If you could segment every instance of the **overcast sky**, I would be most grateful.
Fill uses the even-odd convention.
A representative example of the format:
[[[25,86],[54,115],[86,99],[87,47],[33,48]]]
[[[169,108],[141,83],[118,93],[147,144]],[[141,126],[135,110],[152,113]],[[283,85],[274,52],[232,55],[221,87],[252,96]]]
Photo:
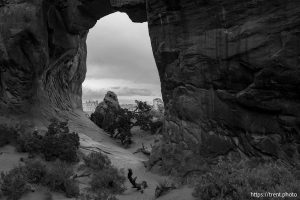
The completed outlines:
[[[159,78],[152,52],[148,30],[147,23],[132,23],[126,14],[118,12],[107,16],[99,20],[94,28],[90,30],[87,41],[88,54],[87,61],[87,73],[85,82],[83,84],[83,100],[102,100],[105,94],[109,90],[114,91],[118,96],[120,103],[132,103],[135,99],[147,101],[151,102],[153,98],[161,97]]]

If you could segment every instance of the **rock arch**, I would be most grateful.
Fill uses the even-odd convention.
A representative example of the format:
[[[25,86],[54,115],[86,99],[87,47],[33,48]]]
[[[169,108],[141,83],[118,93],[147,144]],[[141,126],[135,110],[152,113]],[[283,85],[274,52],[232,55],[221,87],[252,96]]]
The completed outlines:
[[[126,12],[134,22],[148,22],[153,51],[160,76],[164,101],[166,105],[166,119],[163,143],[154,149],[149,163],[162,166],[168,172],[184,175],[208,163],[214,163],[221,156],[238,160],[244,157],[281,158],[292,163],[298,163],[300,150],[300,98],[299,94],[300,74],[299,58],[300,50],[299,24],[300,20],[300,1],[258,1],[180,0],[176,1],[160,0],[29,0],[20,0],[6,1],[0,0],[0,7],[0,93],[0,114],[2,121],[15,116],[36,119],[65,114],[81,108],[81,84],[85,78],[86,66],[86,47],[85,42],[88,31],[102,17],[116,11]]]

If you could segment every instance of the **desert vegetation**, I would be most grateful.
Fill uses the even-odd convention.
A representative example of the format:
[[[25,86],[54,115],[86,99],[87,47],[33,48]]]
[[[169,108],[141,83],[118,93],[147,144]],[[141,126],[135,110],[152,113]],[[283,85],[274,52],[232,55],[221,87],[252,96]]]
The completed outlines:
[[[93,152],[88,155],[83,157],[84,163],[84,174],[91,177],[90,184],[89,182],[90,187],[88,188],[86,193],[81,194],[81,199],[86,200],[90,199],[101,200],[117,200],[115,195],[123,193],[126,189],[124,184],[126,179],[123,172],[112,166],[111,162],[107,156],[99,152]]]
[[[71,178],[74,174],[73,168],[68,164],[64,162],[59,161],[52,163],[46,163],[40,160],[27,160],[24,165],[14,168],[6,173],[1,173],[0,188],[4,196],[12,200],[17,200],[21,198],[25,193],[30,191],[34,191],[33,185],[40,185],[48,187],[52,191],[56,191],[65,193],[66,197],[75,197],[79,196],[79,186],[77,181]]]
[[[68,162],[77,162],[79,159],[77,153],[79,146],[79,137],[77,133],[71,132],[69,130],[67,122],[61,122],[56,119],[52,119],[51,123],[48,127],[48,130],[44,136],[40,135],[36,130],[32,133],[24,133],[19,135],[17,139],[17,147],[19,151],[23,152],[27,152],[32,155],[33,154],[40,154],[44,156],[45,160],[50,161],[57,159]]]
[[[5,196],[9,200],[18,200],[26,193],[30,191],[34,191],[35,186],[43,186],[49,189],[49,199],[51,199],[51,191],[64,193],[66,197],[71,198],[102,200],[116,200],[115,195],[120,194],[126,189],[124,183],[126,179],[123,173],[119,170],[111,165],[110,159],[105,155],[101,153],[93,152],[87,155],[79,155],[77,151],[79,147],[79,139],[78,134],[69,131],[68,122],[63,122],[53,119],[46,132],[43,136],[36,131],[32,133],[22,133],[13,129],[6,129],[6,127],[0,127],[5,131],[0,132],[0,136],[6,139],[2,144],[2,146],[9,144],[15,145],[18,151],[26,152],[30,155],[27,159],[22,158],[20,165],[7,172],[2,172],[0,176],[0,197]],[[79,185],[78,179],[82,177],[89,177],[89,184],[88,193],[80,192]],[[76,162],[83,160],[84,173],[80,175],[77,174],[78,171]]]
[[[127,146],[132,143],[132,138],[131,129],[136,126],[140,127],[141,130],[149,132],[153,134],[155,133],[162,127],[163,123],[161,119],[154,120],[155,116],[151,106],[146,102],[135,100],[136,105],[133,111],[123,108],[118,109],[115,114],[116,116],[110,124],[111,125],[104,129],[114,138],[120,140],[122,144]],[[91,120],[97,125],[99,120],[95,114],[91,114]],[[102,116],[97,116],[100,117]]]
[[[77,152],[79,148],[79,137],[77,133],[71,132],[69,130],[67,122],[61,122],[56,119],[52,119],[47,131],[45,135],[41,135],[38,131],[30,132],[26,131],[22,126],[18,126],[14,128],[4,125],[0,125],[0,147],[10,144],[16,147],[19,152],[25,152],[30,154],[30,156],[41,155],[48,161],[53,161],[57,159],[68,162],[78,162],[78,157]]]
[[[254,198],[250,196],[252,191],[262,193],[267,192],[276,193],[281,192],[296,193],[300,194],[300,177],[295,176],[294,171],[287,166],[279,162],[261,163],[257,165],[252,165],[246,161],[239,164],[236,164],[229,162],[222,161],[206,173],[200,177],[194,191],[193,196],[200,200],[249,200]],[[271,198],[261,198],[264,199],[273,199]]]

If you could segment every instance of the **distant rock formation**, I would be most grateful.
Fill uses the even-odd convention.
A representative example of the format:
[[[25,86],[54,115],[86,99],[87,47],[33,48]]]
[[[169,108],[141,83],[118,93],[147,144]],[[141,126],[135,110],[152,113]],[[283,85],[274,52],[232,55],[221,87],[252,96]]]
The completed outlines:
[[[23,116],[27,119],[46,119],[71,113],[77,109],[82,109],[81,84],[85,80],[86,66],[86,38],[89,29],[93,27],[98,19],[118,10],[127,13],[134,22],[148,22],[153,51],[160,77],[165,111],[164,136],[160,146],[155,148],[150,160],[152,165],[156,165],[173,174],[186,175],[206,165],[213,164],[221,157],[237,160],[253,157],[272,159],[282,159],[293,164],[300,162],[300,38],[299,34],[300,12],[300,1],[264,0],[254,1],[220,0],[130,0],[124,1],[110,0],[74,0],[70,1],[54,0],[15,0],[0,2],[0,118],[9,118]]]
[[[117,117],[117,113],[121,108],[119,104],[117,96],[114,92],[110,91],[108,91],[104,98],[103,102],[100,103],[96,108],[95,112],[91,114],[91,120],[101,128],[102,128],[105,130],[115,122]]]
[[[164,114],[165,110],[164,109],[164,105],[163,100],[159,98],[155,98],[153,101],[153,107],[152,105],[151,115],[153,115],[154,119],[152,120],[157,121],[163,121],[164,119]]]

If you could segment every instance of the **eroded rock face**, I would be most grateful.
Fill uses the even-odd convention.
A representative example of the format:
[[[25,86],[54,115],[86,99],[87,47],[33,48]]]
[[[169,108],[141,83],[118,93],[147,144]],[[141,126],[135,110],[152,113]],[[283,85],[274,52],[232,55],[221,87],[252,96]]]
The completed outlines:
[[[157,160],[157,155],[153,156],[152,163],[160,163],[167,171],[176,173],[185,174],[197,169],[207,163],[215,163],[220,156],[226,156],[236,160],[247,156],[281,158],[294,162],[299,162],[299,147],[300,103],[299,99],[300,41],[299,28],[300,18],[300,2],[292,1],[236,1],[232,0],[226,1],[211,0],[207,1],[169,1],[149,0],[148,5],[148,21],[153,50],[161,79],[163,96],[166,108],[166,118],[164,142],[156,151],[161,156]]]
[[[120,9],[132,14],[133,21],[137,21],[142,18],[146,19],[146,6],[144,1],[136,0],[128,1],[124,2],[104,0],[99,1],[81,0],[13,0],[12,1],[0,0],[0,7],[0,103],[1,117],[10,118],[14,116],[30,119],[48,119],[54,116],[62,116],[77,109],[82,109],[82,92],[81,85],[85,78],[86,68],[86,37],[89,29],[94,26],[97,20]],[[138,8],[141,10],[138,14],[130,13]]]
[[[292,163],[299,162],[300,137],[299,133],[300,121],[300,68],[299,64],[300,50],[300,1],[262,0],[228,0],[224,1],[218,0],[129,0],[125,1],[111,0],[16,0],[10,1],[0,0],[0,101],[1,117],[19,116],[45,118],[65,114],[81,108],[81,84],[85,78],[86,66],[86,50],[85,41],[89,29],[93,27],[98,19],[118,10],[125,12],[136,22],[148,21],[152,46],[161,81],[166,118],[164,136],[160,146],[156,147],[149,164],[160,166],[170,173],[185,175],[206,165],[216,162],[221,155],[238,160],[245,157],[281,158]]]
[[[121,109],[117,96],[114,92],[109,91],[105,96],[102,102],[96,107],[95,111],[91,116],[91,120],[101,128],[102,128],[105,130],[111,126],[116,120],[117,119],[117,115],[120,109]]]

